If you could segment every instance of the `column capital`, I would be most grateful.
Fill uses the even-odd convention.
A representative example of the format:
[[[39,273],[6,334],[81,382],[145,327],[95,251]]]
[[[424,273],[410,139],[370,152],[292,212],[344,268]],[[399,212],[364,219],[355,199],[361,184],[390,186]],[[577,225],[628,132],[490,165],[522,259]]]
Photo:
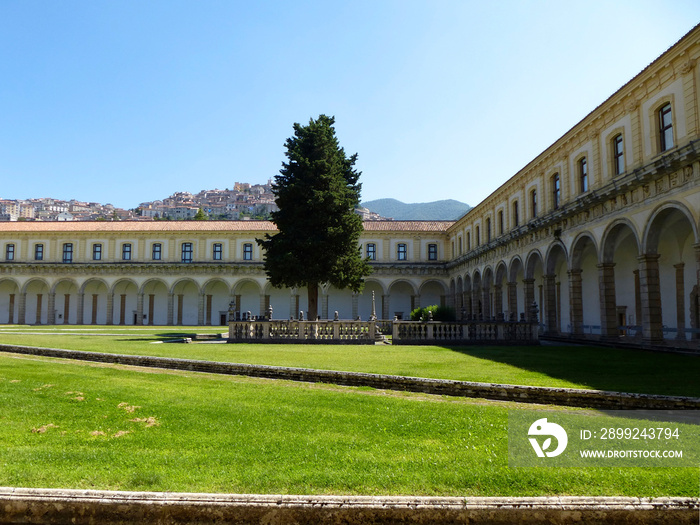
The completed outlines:
[[[642,263],[647,262],[658,261],[660,257],[660,254],[642,254],[637,257],[638,262]]]

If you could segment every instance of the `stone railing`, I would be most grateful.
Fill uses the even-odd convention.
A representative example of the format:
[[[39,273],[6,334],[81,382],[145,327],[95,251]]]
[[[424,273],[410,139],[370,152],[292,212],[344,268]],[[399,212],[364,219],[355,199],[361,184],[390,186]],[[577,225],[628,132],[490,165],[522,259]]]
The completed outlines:
[[[535,322],[489,321],[434,322],[406,321],[393,321],[392,344],[439,344],[458,345],[467,344],[522,345],[539,344],[538,324]]]
[[[244,342],[325,343],[374,344],[376,333],[376,321],[350,321],[328,320],[310,321],[288,320],[263,320],[230,321],[228,342]]]

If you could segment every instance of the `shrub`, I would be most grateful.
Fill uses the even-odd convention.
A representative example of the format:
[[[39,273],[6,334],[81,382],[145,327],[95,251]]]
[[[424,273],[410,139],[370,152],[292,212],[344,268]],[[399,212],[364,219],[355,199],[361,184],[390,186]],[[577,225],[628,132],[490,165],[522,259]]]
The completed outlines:
[[[433,321],[450,322],[456,320],[456,314],[453,308],[445,306],[432,305],[422,308],[417,308],[411,311],[410,318],[413,321],[417,321],[423,319],[423,321],[429,321],[429,312],[432,312]]]

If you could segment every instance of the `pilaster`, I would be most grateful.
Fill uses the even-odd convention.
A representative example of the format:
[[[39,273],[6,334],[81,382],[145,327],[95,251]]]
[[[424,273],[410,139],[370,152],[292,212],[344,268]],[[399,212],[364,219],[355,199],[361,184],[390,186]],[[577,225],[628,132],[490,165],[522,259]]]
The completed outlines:
[[[616,306],[616,300],[614,263],[604,263],[598,265],[599,275],[599,294],[600,306],[601,328],[601,334],[604,338],[613,339],[618,337],[618,324]]]
[[[660,255],[656,254],[645,254],[638,257],[640,276],[640,290],[642,309],[642,333],[643,341],[648,344],[658,344],[663,342],[663,327],[660,290],[659,267],[658,263]]]

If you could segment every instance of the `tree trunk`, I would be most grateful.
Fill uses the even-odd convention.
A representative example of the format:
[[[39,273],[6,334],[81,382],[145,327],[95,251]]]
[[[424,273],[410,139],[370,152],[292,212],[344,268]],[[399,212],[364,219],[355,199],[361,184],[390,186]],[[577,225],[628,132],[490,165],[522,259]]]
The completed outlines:
[[[307,288],[308,292],[308,320],[316,321],[318,316],[318,286],[317,282],[312,284],[309,284]]]

